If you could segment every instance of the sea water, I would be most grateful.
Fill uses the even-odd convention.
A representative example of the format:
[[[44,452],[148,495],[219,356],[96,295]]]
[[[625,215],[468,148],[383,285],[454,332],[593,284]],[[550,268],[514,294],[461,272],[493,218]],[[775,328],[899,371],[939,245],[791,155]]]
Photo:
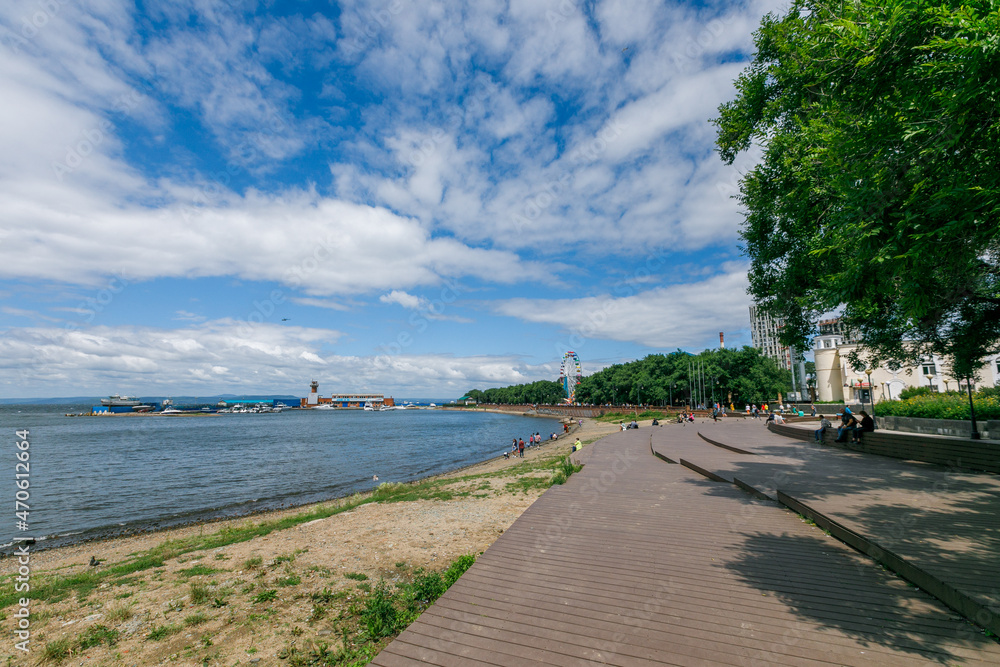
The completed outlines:
[[[87,411],[89,406],[63,405],[4,405],[0,407],[0,425],[10,446],[2,448],[9,473],[0,477],[0,499],[9,498],[9,519],[3,521],[3,550],[9,553],[13,537],[45,538],[38,546],[55,546],[90,539],[320,501],[373,489],[378,483],[411,481],[500,456],[514,437],[526,439],[531,432],[555,432],[557,423],[518,415],[438,410],[342,411],[293,410],[277,413],[194,416],[152,416],[66,417],[65,413]],[[29,429],[30,487],[28,531],[18,531],[13,514],[16,430]]]

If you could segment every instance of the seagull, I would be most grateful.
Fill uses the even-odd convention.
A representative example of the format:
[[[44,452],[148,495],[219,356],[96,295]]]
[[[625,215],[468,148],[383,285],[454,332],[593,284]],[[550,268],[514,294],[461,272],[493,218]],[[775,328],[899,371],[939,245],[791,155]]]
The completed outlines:
[[[95,567],[99,565],[100,565],[101,562],[97,560],[94,556],[92,556],[89,564],[91,567]]]
[[[623,53],[629,49],[631,47],[626,47],[622,49],[622,51]]]
[[[378,478],[377,474],[374,474],[373,477],[373,481],[378,481],[379,478]]]
[[[291,318],[282,318],[281,321],[287,321]]]

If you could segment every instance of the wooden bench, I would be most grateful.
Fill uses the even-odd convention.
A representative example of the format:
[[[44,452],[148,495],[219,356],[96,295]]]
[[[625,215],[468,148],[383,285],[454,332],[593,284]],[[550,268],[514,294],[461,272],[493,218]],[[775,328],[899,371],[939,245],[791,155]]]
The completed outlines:
[[[846,442],[836,443],[836,426],[830,426],[823,435],[822,443],[845,449],[909,460],[919,461],[959,468],[1000,473],[1000,442],[952,437],[879,430],[862,434],[861,443]],[[774,433],[804,441],[813,441],[815,429],[796,426],[769,424],[768,428]]]

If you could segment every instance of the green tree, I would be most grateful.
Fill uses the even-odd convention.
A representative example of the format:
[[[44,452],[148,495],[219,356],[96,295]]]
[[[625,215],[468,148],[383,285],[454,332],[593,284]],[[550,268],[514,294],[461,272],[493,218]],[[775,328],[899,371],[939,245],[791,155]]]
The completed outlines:
[[[793,0],[786,16],[767,15],[755,35],[756,57],[736,82],[737,98],[719,108],[717,143],[724,162],[731,163],[756,143],[764,148],[762,159],[742,178],[738,197],[746,217],[741,233],[750,262],[750,292],[768,312],[785,319],[782,342],[806,348],[816,314],[837,309],[862,342],[855,364],[908,360],[932,352],[952,358],[957,375],[969,375],[984,357],[996,351],[1000,337],[1000,114],[1000,12],[996,0],[881,0],[827,1]]]

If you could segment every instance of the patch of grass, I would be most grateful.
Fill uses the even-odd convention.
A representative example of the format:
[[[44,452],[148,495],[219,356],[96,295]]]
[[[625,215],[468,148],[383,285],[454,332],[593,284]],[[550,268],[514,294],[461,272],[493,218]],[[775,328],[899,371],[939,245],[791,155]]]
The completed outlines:
[[[365,573],[347,572],[344,576],[349,579],[360,581],[364,581],[368,579],[368,577]]]
[[[59,663],[69,657],[72,649],[72,642],[70,638],[65,637],[46,643],[43,652],[42,659]]]
[[[259,568],[263,563],[263,559],[259,556],[255,556],[245,560],[242,566],[242,569],[247,570],[253,570]]]
[[[338,612],[337,623],[343,637],[332,646],[322,641],[311,642],[304,646],[299,646],[293,641],[278,653],[278,657],[292,667],[305,667],[311,665],[342,665],[354,667],[366,665],[394,636],[408,625],[442,594],[475,562],[475,556],[467,555],[456,559],[445,571],[427,573],[419,567],[414,570],[414,581],[398,583],[393,590],[385,581],[381,581],[369,593]],[[315,601],[310,620],[316,620],[324,616],[332,602],[346,598],[347,591],[332,592],[328,587],[309,596]]]
[[[407,564],[402,561],[400,561],[395,563],[395,567],[401,569],[406,568]]]
[[[223,561],[231,559],[230,558],[227,554],[223,553],[217,553],[215,556],[215,560]]]
[[[216,573],[220,571],[218,569],[199,564],[189,568],[179,570],[178,573],[182,578],[190,578],[196,576],[208,575]]]
[[[85,650],[103,644],[110,646],[114,646],[117,642],[119,634],[117,630],[111,629],[103,625],[95,625],[90,627],[81,634],[78,639],[80,649]]]
[[[181,626],[174,624],[166,624],[168,625],[158,626],[152,629],[146,636],[147,639],[153,641],[159,641],[179,632],[183,629]]]
[[[348,595],[348,590],[333,591],[329,588],[325,588],[318,592],[311,593],[310,598],[315,602],[321,604],[329,604],[334,601],[345,599]]]
[[[546,489],[552,484],[552,477],[534,476],[522,476],[511,482],[508,482],[505,486],[505,491],[509,493],[526,493],[531,490]]]
[[[400,628],[400,614],[389,591],[387,586],[384,582],[380,582],[374,591],[369,597],[361,614],[361,619],[365,626],[370,640],[377,640],[396,633]]]
[[[583,466],[581,465],[572,463],[569,457],[564,457],[560,462],[557,470],[551,479],[551,485],[564,484],[571,475],[582,470]]]
[[[190,600],[192,604],[203,604],[212,599],[212,593],[208,587],[197,583],[190,583]]]
[[[253,599],[253,603],[260,603],[272,601],[277,598],[277,591],[272,589],[273,590],[266,590],[262,591],[256,595]]]
[[[109,605],[106,610],[105,613],[108,620],[116,623],[120,623],[129,620],[134,614],[131,605],[126,603],[118,603],[113,605]]]
[[[301,583],[301,579],[299,575],[295,574],[291,574],[288,576],[280,578],[275,582],[277,586],[282,587],[294,586]]]
[[[208,615],[202,612],[197,612],[197,613],[187,616],[184,620],[185,625],[190,626],[195,626],[206,622],[211,619]]]
[[[364,592],[371,592],[372,589],[370,584],[366,582],[362,582],[357,585],[356,588]]]
[[[289,563],[295,561],[295,554],[288,555],[280,555],[274,558],[272,562],[276,565],[282,563],[288,562]]]

